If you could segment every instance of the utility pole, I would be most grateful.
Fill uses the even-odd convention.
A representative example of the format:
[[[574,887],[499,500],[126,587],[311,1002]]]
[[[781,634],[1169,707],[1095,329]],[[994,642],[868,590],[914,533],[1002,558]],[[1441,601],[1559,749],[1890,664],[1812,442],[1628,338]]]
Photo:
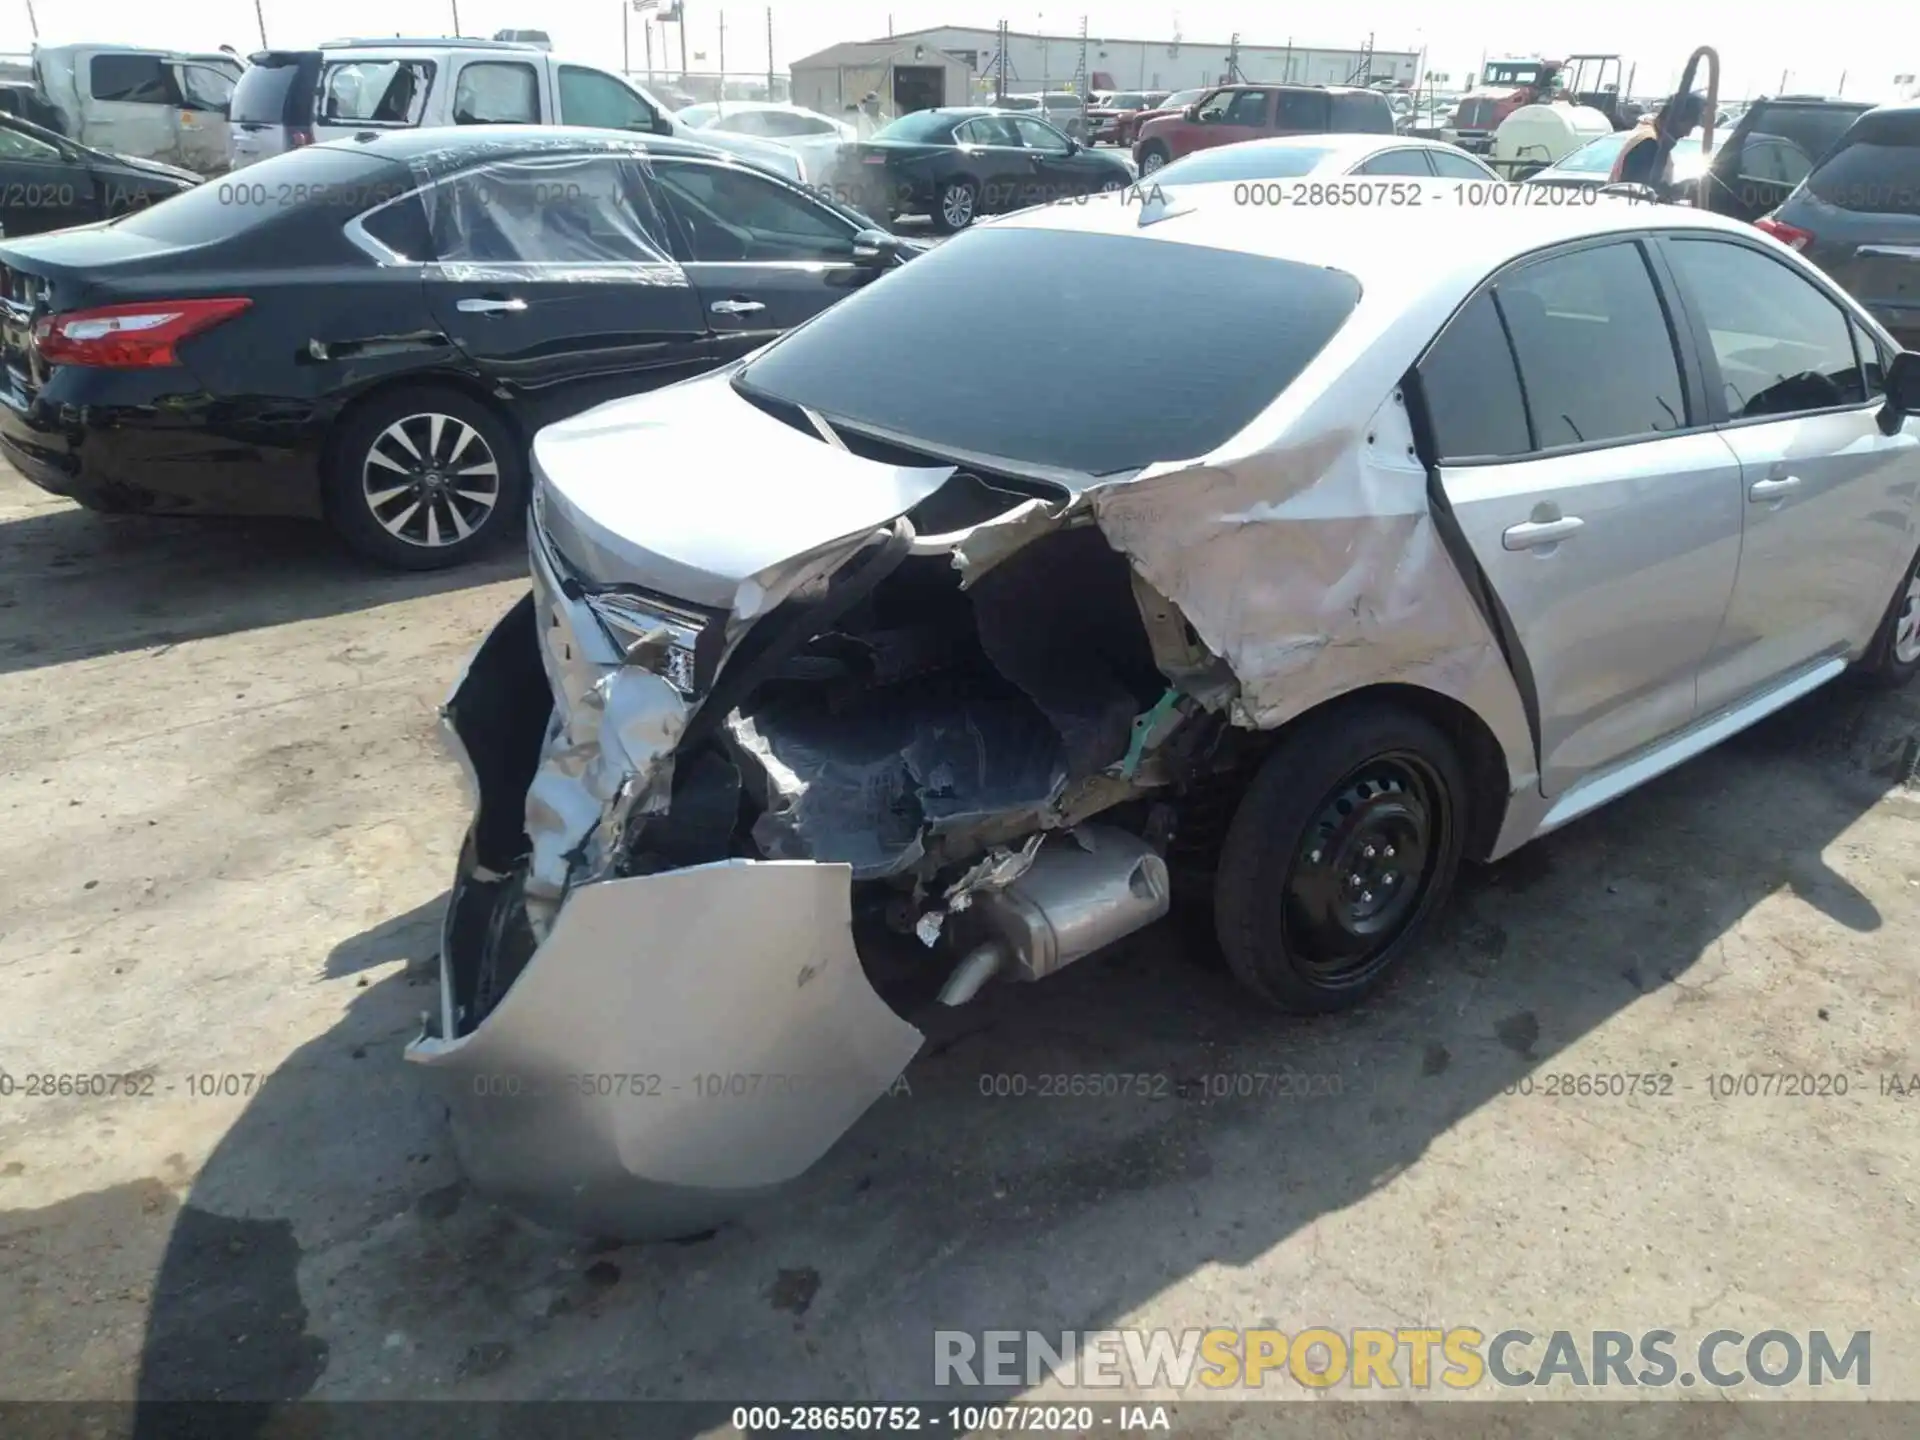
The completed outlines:
[[[685,0],[677,0],[675,10],[679,23],[679,37],[681,68],[681,84],[684,89],[688,67],[686,21],[684,10]]]
[[[623,27],[622,72],[623,76],[630,75],[631,71],[630,60],[630,23],[631,5],[622,5]]]
[[[643,22],[643,38],[645,50],[645,57],[647,82],[650,88],[653,81],[654,66],[651,39],[651,19]]]
[[[1226,83],[1241,83],[1244,79],[1240,71],[1239,60],[1240,36],[1238,32],[1231,34],[1227,66]]]
[[[767,58],[767,97],[770,102],[775,99],[775,71],[772,7],[768,6],[766,10]]]
[[[725,55],[724,51],[725,29],[724,11],[719,11],[718,16],[718,38],[717,61],[720,74],[719,86],[716,98],[725,100]]]
[[[999,23],[998,50],[995,67],[996,86],[995,90],[996,104],[1003,102],[1006,94],[1006,75],[1008,63],[1008,43],[1009,37],[1008,22],[1004,19]]]
[[[268,49],[268,43],[262,8],[262,0],[255,0],[256,19],[259,31],[261,46],[263,50]],[[33,19],[31,0],[28,0],[27,8],[31,25]],[[37,25],[34,31],[37,37]]]

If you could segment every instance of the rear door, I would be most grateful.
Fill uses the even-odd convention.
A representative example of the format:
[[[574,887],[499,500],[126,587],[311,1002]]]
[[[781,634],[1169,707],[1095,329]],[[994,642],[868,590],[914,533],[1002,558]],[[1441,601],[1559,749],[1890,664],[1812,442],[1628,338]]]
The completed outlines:
[[[487,379],[523,406],[536,427],[610,399],[683,379],[713,364],[713,351],[696,290],[674,258],[636,157],[596,152],[498,161],[441,181],[422,192],[435,262],[426,267],[427,300],[436,319]]]
[[[1780,218],[1813,232],[1804,252],[1877,317],[1908,348],[1920,348],[1920,108],[1873,113],[1859,120],[1835,150],[1817,166]]]
[[[960,150],[959,166],[979,184],[978,209],[983,213],[997,213],[1034,204],[1040,184],[1040,156],[1026,147],[1015,122],[1023,117],[1008,115],[977,116],[955,127],[953,137]]]
[[[854,224],[796,189],[741,164],[658,156],[650,169],[655,191],[676,232],[674,250],[695,286],[721,363],[740,357],[808,319],[876,276],[877,270],[853,262]]]
[[[179,163],[175,115],[179,94],[172,67],[161,52],[102,50],[78,52],[75,57],[80,103],[80,132],[73,137],[88,145],[115,153]]]
[[[470,58],[455,55],[449,61],[452,77],[450,122],[456,125],[485,124],[540,124],[543,116],[555,113],[552,97],[546,93],[545,67],[528,60],[492,57]]]
[[[1681,343],[1642,243],[1630,238],[1573,246],[1509,267],[1456,316],[1418,365],[1422,394],[1435,432],[1439,482],[1454,524],[1492,590],[1538,739],[1543,793],[1549,798],[1687,725],[1695,717],[1697,676],[1721,629],[1739,563],[1743,504],[1740,467],[1722,438],[1705,426],[1692,347]]]
[[[1898,565],[1911,554],[1919,441],[1904,432],[1888,437],[1879,430],[1881,356],[1874,341],[1835,298],[1759,239],[1689,234],[1665,238],[1661,243],[1697,330],[1708,406],[1725,418],[1721,433],[1742,465],[1744,541],[1739,575],[1722,633],[1702,677],[1702,706],[1716,709],[1779,681],[1812,662],[1845,654],[1864,644],[1883,612]]]
[[[227,171],[230,163],[230,108],[237,76],[232,69],[199,62],[174,62],[171,67],[175,89],[179,97],[175,115],[178,163],[205,176]]]
[[[1330,97],[1324,92],[1293,89],[1279,91],[1270,133],[1279,135],[1327,133],[1333,129]]]
[[[71,153],[25,132],[0,125],[0,236],[18,237],[90,222],[103,217],[103,197],[91,170]]]

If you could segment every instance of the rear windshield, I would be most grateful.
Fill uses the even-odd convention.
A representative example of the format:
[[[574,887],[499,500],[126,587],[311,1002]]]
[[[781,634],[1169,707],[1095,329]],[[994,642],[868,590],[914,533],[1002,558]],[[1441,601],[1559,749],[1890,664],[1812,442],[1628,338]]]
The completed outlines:
[[[1748,144],[1763,136],[1779,137],[1788,141],[1804,156],[1806,165],[1810,166],[1822,158],[1864,112],[1862,108],[1851,108],[1834,105],[1820,106],[1781,104],[1762,104],[1745,139]]]
[[[1331,146],[1299,145],[1271,146],[1242,144],[1226,146],[1197,152],[1161,169],[1153,177],[1154,182],[1162,184],[1288,178],[1308,175],[1333,150]]]
[[[411,188],[414,182],[405,166],[357,151],[324,146],[303,148],[269,158],[233,174],[211,179],[178,195],[110,222],[117,229],[169,245],[194,246],[225,240],[284,218],[302,225],[330,216],[336,225],[344,225],[351,217]]]
[[[230,104],[230,116],[233,121],[302,127],[310,126],[313,120],[314,76],[317,71],[317,59],[304,69],[298,56],[258,56],[237,82]]]
[[[1291,384],[1352,314],[1361,286],[1345,272],[1250,254],[1129,235],[989,227],[960,236],[833,306],[747,363],[736,379],[745,390],[941,449],[980,453],[1008,463],[1101,475],[1205,454],[1237,433]],[[1109,349],[1114,316],[1124,316],[1131,332],[1154,337],[1155,363],[1149,390],[1084,385],[1086,357]]]
[[[1865,115],[1848,133],[1840,146],[1807,177],[1807,188],[1819,199],[1836,208],[1863,213],[1920,216],[1920,110]]]

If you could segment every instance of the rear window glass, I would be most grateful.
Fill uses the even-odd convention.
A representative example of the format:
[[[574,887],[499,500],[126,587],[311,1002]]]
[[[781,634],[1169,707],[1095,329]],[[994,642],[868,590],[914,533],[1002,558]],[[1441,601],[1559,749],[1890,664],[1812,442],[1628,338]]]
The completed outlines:
[[[1749,146],[1764,136],[1787,141],[1803,160],[1802,174],[1828,152],[1865,111],[1859,108],[1771,104],[1759,106],[1745,140]],[[1743,162],[1742,174],[1749,173]]]
[[[1865,116],[1848,134],[1840,147],[1815,169],[1806,182],[1809,190],[1819,199],[1839,209],[1865,213],[1920,216],[1920,111]]]
[[[304,69],[297,59],[273,57],[252,64],[240,77],[233,94],[230,113],[232,121],[297,126],[311,125],[313,116],[313,69]]]
[[[418,125],[435,69],[430,61],[364,60],[329,64],[321,75],[319,120],[323,123]]]
[[[879,139],[934,143],[945,139],[953,123],[953,116],[943,116],[930,111],[918,112],[901,117],[877,131],[874,138]],[[1006,104],[1014,105],[1010,96]]]
[[[932,446],[990,455],[1011,463],[1106,475],[1204,454],[1231,438],[1286,389],[1344,324],[1360,298],[1360,283],[1345,272],[1244,253],[1134,236],[991,227],[962,235],[829,309],[749,362],[738,378],[745,389]],[[1150,404],[1128,387],[1087,387],[1064,378],[1085,373],[1086,356],[1107,349],[1113,314],[1156,342]],[[983,324],[982,297],[990,297],[990,318]]]
[[[1232,145],[1197,152],[1161,169],[1154,177],[1155,183],[1197,183],[1298,177],[1308,175],[1331,151],[1332,147],[1307,145],[1268,146],[1260,145]]]
[[[1331,97],[1331,124],[1336,131],[1354,133],[1395,133],[1393,110],[1384,97],[1376,94],[1358,95],[1335,95]]]
[[[266,159],[230,176],[210,180],[159,203],[109,223],[116,228],[167,244],[186,246],[217,242],[284,218],[296,225],[310,224],[315,216],[332,215],[338,226],[372,206],[412,188],[414,183],[405,167],[361,153],[327,147],[308,147]],[[308,203],[283,203],[283,197],[316,194]]]

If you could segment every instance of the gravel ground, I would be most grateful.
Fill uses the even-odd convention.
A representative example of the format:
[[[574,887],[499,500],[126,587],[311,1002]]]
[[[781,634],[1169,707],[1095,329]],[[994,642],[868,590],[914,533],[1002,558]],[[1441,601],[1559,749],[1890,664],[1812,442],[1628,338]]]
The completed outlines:
[[[933,1328],[1058,1330],[1128,1325],[1527,1327],[1873,1331],[1873,1396],[1918,1398],[1920,1102],[1882,1093],[1883,1076],[1916,1072],[1914,926],[1920,915],[1920,700],[1833,688],[1504,864],[1470,874],[1434,952],[1378,1004],[1319,1024],[1256,1014],[1172,922],[1036,988],[1005,988],[960,1013],[881,1103],[791,1192],[699,1243],[623,1249],[539,1233],[464,1188],[441,1121],[399,1055],[434,993],[426,975],[464,817],[458,775],[437,749],[432,712],[469,648],[523,587],[516,556],[447,577],[369,573],[308,527],[96,518],[0,474],[0,484],[0,1064],[17,1085],[0,1106],[0,1397],[861,1397],[929,1392]],[[1168,1075],[1161,1099],[991,1098],[993,1076]],[[1711,1099],[1709,1075],[1776,1071],[1849,1077],[1846,1095]],[[1549,1098],[1546,1075],[1667,1074],[1670,1095]],[[1317,1097],[1208,1100],[1208,1075],[1320,1075]],[[26,1096],[23,1077],[51,1073],[148,1077],[116,1097]]]

